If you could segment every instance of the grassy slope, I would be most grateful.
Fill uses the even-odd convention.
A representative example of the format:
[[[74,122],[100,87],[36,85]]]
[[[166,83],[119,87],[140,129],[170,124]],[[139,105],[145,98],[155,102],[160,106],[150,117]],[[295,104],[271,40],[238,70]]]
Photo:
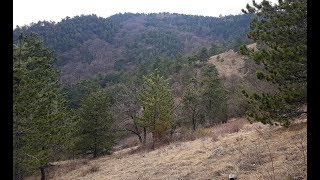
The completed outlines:
[[[289,128],[272,127],[258,123],[249,124],[244,118],[231,120],[228,123],[205,129],[198,129],[195,133],[191,134],[185,131],[178,131],[184,140],[190,140],[183,142],[174,142],[169,145],[161,147],[153,151],[136,150],[137,147],[129,148],[114,152],[113,155],[101,157],[95,160],[81,159],[73,161],[67,161],[59,162],[49,170],[49,179],[115,179],[227,179],[229,174],[237,174],[239,179],[269,179],[274,174],[277,179],[291,179],[290,178],[306,179],[306,173],[307,169],[306,160],[307,148],[306,139],[307,133],[306,122],[306,118],[300,118],[301,122],[294,124]],[[219,54],[223,61],[217,59],[218,55],[211,57],[208,63],[215,64],[221,76],[228,77],[235,75],[242,78],[247,75],[238,70],[244,66],[243,56],[231,51]],[[251,44],[249,48],[255,48],[255,44]]]
[[[209,64],[214,64],[216,67],[221,77],[222,76],[229,77],[233,75],[238,76],[242,78],[244,78],[246,74],[240,70],[244,67],[244,58],[246,57],[232,50],[230,50],[223,53],[210,57],[210,59],[208,61]],[[251,49],[256,49],[256,43],[252,44],[246,46]]]
[[[134,149],[127,149],[116,152],[112,155],[99,158],[95,160],[88,160],[84,159],[80,160],[59,162],[50,173],[50,179],[94,179],[98,180],[107,179],[226,179],[230,173],[234,173],[238,175],[239,179],[269,179],[273,174],[272,162],[273,162],[274,172],[277,179],[285,179],[291,177],[300,177],[305,180],[307,168],[304,156],[306,156],[306,138],[307,132],[305,118],[303,122],[293,124],[290,128],[272,127],[258,123],[250,124],[244,119],[237,119],[231,122],[208,129],[200,129],[196,133],[202,136],[194,141],[180,142],[175,142],[152,151],[143,151],[132,153]]]

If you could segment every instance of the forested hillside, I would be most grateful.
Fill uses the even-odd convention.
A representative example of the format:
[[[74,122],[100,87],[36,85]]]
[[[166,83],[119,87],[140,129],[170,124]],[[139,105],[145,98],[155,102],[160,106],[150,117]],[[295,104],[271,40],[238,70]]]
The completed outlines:
[[[61,72],[61,78],[62,82],[70,84],[80,80],[87,79],[99,74],[104,75],[130,68],[137,68],[138,63],[140,65],[150,66],[158,57],[173,58],[182,54],[189,53],[202,47],[220,46],[226,48],[233,48],[233,46],[243,41],[248,41],[246,34],[249,29],[249,25],[252,15],[232,15],[221,17],[210,17],[165,13],[140,14],[127,13],[123,14],[117,14],[104,19],[95,15],[83,15],[72,18],[67,17],[58,23],[44,21],[30,24],[29,26],[17,27],[13,33],[13,41],[16,42],[21,31],[26,35],[32,32],[39,34],[43,39],[46,46],[52,48],[56,53],[57,57],[56,64]]]
[[[153,14],[117,14],[108,18],[100,18],[94,15],[66,18],[60,22],[39,22],[30,26],[18,27],[14,30],[13,61],[13,179],[21,180],[27,177],[38,176],[43,180],[50,177],[61,179],[72,179],[87,175],[89,179],[106,179],[114,177],[130,179],[140,176],[150,179],[154,177],[165,179],[169,176],[176,178],[202,178],[226,179],[230,173],[239,173],[239,177],[245,179],[302,179],[306,177],[306,155],[305,131],[306,123],[298,122],[305,119],[307,98],[307,39],[306,35],[307,19],[306,0],[297,1],[279,0],[279,4],[272,5],[267,0],[258,4],[253,1],[253,6],[247,5],[243,15],[219,17],[220,18],[165,13]],[[126,174],[121,169],[108,172],[110,168],[98,169],[108,164],[121,164],[120,150],[132,147],[123,155],[135,157],[125,159],[126,165],[120,168],[135,169]],[[179,173],[172,173],[172,169],[156,169],[165,163],[171,163]],[[181,142],[205,137],[212,139],[184,143],[183,149],[177,149]],[[266,124],[253,125],[249,131],[243,124],[256,121]],[[164,149],[170,161],[159,157],[159,149]],[[70,175],[68,167],[60,163],[65,160],[73,163]],[[62,174],[52,175],[59,167],[63,168]],[[98,162],[97,166],[85,165],[87,161]],[[100,163],[98,158],[109,155],[114,158],[99,159],[106,162]],[[86,159],[81,166],[75,159]],[[142,167],[136,165],[140,160],[144,162]],[[145,165],[145,156],[151,160]],[[82,167],[85,171],[72,171]],[[205,172],[213,173],[208,177]],[[158,176],[162,172],[166,176]]]

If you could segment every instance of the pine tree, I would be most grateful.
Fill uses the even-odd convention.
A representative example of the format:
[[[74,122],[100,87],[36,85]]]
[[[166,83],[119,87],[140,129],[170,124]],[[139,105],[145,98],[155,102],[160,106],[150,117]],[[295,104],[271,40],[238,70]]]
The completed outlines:
[[[205,113],[203,111],[202,98],[201,93],[202,95],[201,82],[198,82],[196,78],[192,78],[189,83],[183,95],[182,99],[182,103],[184,110],[186,116],[191,116],[192,127],[194,131],[195,130],[196,130],[197,125],[199,124],[199,120],[201,113]]]
[[[251,23],[251,32],[248,33],[248,37],[254,40],[258,43],[257,47],[258,51],[249,50],[244,46],[240,49],[243,54],[247,55],[257,62],[264,64],[264,69],[257,71],[257,79],[268,81],[278,86],[278,92],[274,94],[250,92],[242,91],[247,98],[252,107],[248,114],[249,119],[259,121],[264,123],[273,124],[289,125],[292,119],[304,112],[299,110],[299,106],[306,103],[307,91],[306,92],[307,80],[307,0],[279,0],[278,4],[271,5],[269,1],[264,0],[259,5],[253,0],[253,7],[247,4],[247,10],[243,10],[244,13],[249,13],[257,15]]]
[[[200,61],[200,62],[204,62],[208,61],[209,57],[208,51],[207,48],[203,47],[199,52],[198,57]]]
[[[65,106],[65,101],[57,80],[58,76],[58,72],[53,67],[54,56],[51,50],[43,47],[42,41],[35,33],[25,38],[21,33],[18,43],[14,45],[13,52],[13,161],[14,179],[22,179],[24,176],[32,174],[37,170],[41,170],[41,179],[45,179],[45,168],[48,167],[50,161],[56,160],[57,158],[55,153],[62,148],[66,139],[68,120],[67,112]]]
[[[202,78],[203,90],[202,94],[203,104],[205,108],[205,112],[208,119],[210,125],[213,125],[214,122],[226,122],[227,118],[227,101],[226,92],[222,84],[219,79],[218,72],[214,65],[207,65],[202,68]]]
[[[209,56],[213,56],[218,54],[221,53],[221,47],[217,46],[219,45],[213,44],[212,43],[211,47],[210,47],[208,52]]]
[[[142,127],[146,127],[151,131],[153,140],[152,145],[152,149],[154,149],[156,139],[162,138],[169,132],[172,125],[172,121],[173,99],[170,89],[168,80],[161,76],[159,71],[157,69],[149,75],[144,77],[144,82],[141,91],[138,96],[139,101],[142,106],[143,110],[141,116],[136,119],[137,123]]]
[[[219,78],[217,69],[212,65],[207,64],[200,69],[200,73],[191,78],[184,92],[182,99],[182,103],[184,110],[184,115],[191,120],[194,131],[198,124],[202,124],[206,121],[210,126],[217,122],[226,122],[227,118],[227,99],[226,92]]]
[[[80,118],[77,124],[78,133],[78,141],[76,147],[79,151],[83,153],[92,152],[94,158],[103,153],[108,153],[111,149],[114,142],[114,137],[111,131],[111,127],[114,121],[110,113],[111,102],[111,98],[102,90],[97,90],[92,92],[82,101],[79,109],[78,110],[78,114]]]

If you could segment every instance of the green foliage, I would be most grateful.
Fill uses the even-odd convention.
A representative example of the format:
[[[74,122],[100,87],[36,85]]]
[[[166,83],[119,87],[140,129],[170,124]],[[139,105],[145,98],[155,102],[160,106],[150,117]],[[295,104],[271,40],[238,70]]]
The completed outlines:
[[[214,65],[207,65],[202,69],[203,87],[203,96],[206,114],[207,117],[210,124],[212,124],[216,122],[226,122],[227,118],[226,115],[227,107],[227,103],[226,92],[218,76],[218,72]]]
[[[191,78],[191,79],[183,95],[182,100],[183,110],[185,111],[185,115],[192,120],[193,131],[194,130],[195,130],[200,121],[201,116],[201,112],[203,115],[203,107],[202,103],[203,99],[202,94],[201,83],[196,80],[196,78]]]
[[[97,81],[98,80],[100,86],[102,87],[106,87],[107,85],[111,85],[116,84],[121,82],[121,74],[119,73],[109,73],[111,74],[104,75],[100,75],[100,73],[97,77]]]
[[[127,17],[119,18],[117,14],[112,18],[105,19],[94,15],[82,15],[80,16],[76,16],[72,18],[66,17],[62,21],[57,23],[53,22],[43,21],[39,21],[38,23],[34,23],[29,26],[25,26],[16,28],[13,35],[15,41],[17,40],[19,33],[24,32],[22,33],[29,34],[32,32],[36,32],[44,38],[44,43],[48,46],[52,48],[59,53],[64,52],[73,48],[77,48],[85,41],[93,38],[93,36],[104,40],[107,42],[112,42],[114,36],[120,27],[119,20],[123,20]]]
[[[170,31],[158,30],[148,31],[137,37],[134,41],[127,44],[124,56],[121,60],[116,62],[115,66],[119,70],[125,67],[128,63],[132,64],[145,63],[151,64],[161,57],[166,58],[173,58],[183,51],[183,46],[176,33]]]
[[[231,48],[236,52],[239,52],[241,47],[241,46],[245,44],[245,41],[241,39],[243,38],[236,38],[233,42],[229,43],[231,44]]]
[[[199,123],[204,123],[205,119],[211,125],[217,122],[226,122],[227,106],[227,100],[226,93],[222,85],[218,76],[218,73],[214,65],[206,65],[202,67],[200,77],[192,77],[185,91],[182,99],[182,103],[185,111],[185,115],[192,120],[193,129],[195,130]]]
[[[242,48],[243,53],[248,55],[258,63],[263,64],[265,70],[257,72],[257,77],[262,80],[269,81],[278,86],[278,93],[274,94],[246,93],[252,106],[251,111],[247,113],[252,119],[271,124],[278,122],[283,125],[288,125],[293,118],[302,113],[298,109],[302,104],[306,103],[307,91],[306,93],[307,77],[307,0],[297,1],[284,0],[275,5],[271,5],[269,1],[263,1],[259,4],[253,3],[253,7],[247,5],[247,11],[243,10],[246,13],[256,14],[257,16],[251,23],[251,30],[248,34],[248,37],[258,42],[258,46],[259,51],[252,51]]]
[[[93,157],[96,157],[101,154],[105,152],[109,152],[111,149],[114,142],[114,138],[110,130],[114,120],[113,119],[110,113],[111,102],[111,98],[105,92],[101,90],[97,90],[92,92],[82,101],[77,113],[78,113],[80,118],[77,123],[78,131],[77,133],[78,137],[78,141],[75,147],[79,152],[85,153],[89,151],[93,153]]]
[[[160,30],[156,31],[149,31],[145,33],[143,33],[141,38],[144,43],[150,46],[150,45],[153,46],[153,51],[158,51],[162,56],[175,57],[177,54],[182,52],[182,48],[183,48],[182,44],[176,33],[169,31]]]
[[[202,49],[201,47],[200,53],[199,51],[198,57],[200,61],[200,62],[204,62],[208,61],[209,57],[208,51],[207,48],[203,47]]]
[[[58,152],[64,150],[64,146],[68,137],[68,132],[67,125],[71,122],[65,107],[65,101],[58,83],[58,73],[53,67],[54,56],[51,50],[43,47],[42,41],[39,36],[31,33],[28,37],[24,37],[21,33],[18,44],[14,44],[13,53],[13,141],[13,145],[14,175],[17,180],[25,175],[29,175],[38,170],[46,168],[49,162],[57,159]]]
[[[136,68],[143,63],[149,72],[153,63],[159,58],[175,59],[180,54],[186,53],[201,47],[208,47],[210,42],[215,42],[219,47],[210,50],[198,59],[191,60],[206,60],[206,54],[210,55],[224,51],[220,49],[227,47],[225,42],[233,42],[235,38],[244,39],[249,28],[249,23],[252,15],[232,15],[219,18],[166,13],[148,14],[142,14],[125,13],[111,16],[107,18],[102,18],[95,15],[82,15],[71,18],[67,17],[59,23],[43,21],[14,29],[13,34],[13,41],[16,42],[20,32],[27,34],[35,32],[44,38],[44,44],[54,49],[57,54],[57,58],[54,63],[61,69],[61,79],[63,83],[71,84],[81,80],[91,78],[98,74],[106,74],[113,70],[125,72],[129,69]]]
[[[239,35],[245,36],[245,34],[249,27],[249,22],[252,16],[244,14],[246,15],[235,16],[231,15],[218,18],[214,17],[193,16],[173,13],[174,14],[166,13],[151,13],[146,16],[146,26],[155,27],[162,27],[166,29],[173,27],[177,27],[178,30],[184,32],[199,34],[199,36],[216,37],[222,37],[226,41],[235,37]]]
[[[212,43],[211,47],[210,47],[208,52],[209,56],[213,56],[221,53],[225,50],[221,45],[213,44]]]
[[[208,61],[209,57],[210,57],[209,54],[208,49],[204,47],[201,48],[201,49],[194,51],[191,55],[187,56],[188,62],[190,64],[191,64],[197,61],[204,62]]]
[[[63,88],[66,93],[66,97],[68,101],[68,107],[71,109],[75,109],[79,108],[80,104],[80,103],[83,99],[85,97],[93,91],[94,91],[100,88],[100,85],[98,80],[96,79],[91,79],[87,80],[84,80],[77,83],[73,85],[69,85]],[[101,80],[100,83],[104,81],[102,80]]]
[[[241,45],[239,48],[239,53],[243,55],[247,55],[247,57],[250,53],[250,52],[246,46],[245,45]]]
[[[183,63],[184,63],[182,59],[176,58],[157,58],[153,64],[152,65],[151,70],[154,71],[155,71],[157,68],[161,75],[162,75],[166,77],[175,73],[179,73],[180,69],[181,70]]]
[[[172,97],[168,80],[161,76],[159,71],[155,70],[154,72],[149,75],[144,77],[144,82],[141,91],[138,96],[139,101],[143,109],[141,116],[136,119],[137,124],[141,127],[147,127],[153,134],[154,142],[156,138],[161,138],[167,134],[171,128],[172,122],[173,97]]]

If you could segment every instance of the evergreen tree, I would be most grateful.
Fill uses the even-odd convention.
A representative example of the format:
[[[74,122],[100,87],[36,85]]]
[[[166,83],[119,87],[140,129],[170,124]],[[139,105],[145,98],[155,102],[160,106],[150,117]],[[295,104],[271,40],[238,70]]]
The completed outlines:
[[[233,42],[230,42],[230,43],[232,47],[231,47],[235,52],[239,52],[241,46],[245,45],[245,41],[240,38],[236,38]]]
[[[81,103],[78,112],[80,118],[77,124],[78,134],[78,141],[76,144],[76,149],[83,153],[92,152],[94,158],[101,154],[107,152],[108,154],[111,149],[114,142],[114,138],[111,131],[111,127],[113,123],[113,119],[110,113],[111,99],[104,91],[100,90],[95,91],[90,93]]]
[[[58,83],[58,73],[53,67],[54,56],[51,50],[43,47],[42,40],[35,34],[30,34],[27,38],[20,34],[18,43],[14,45],[13,52],[13,141],[13,165],[14,179],[22,179],[24,176],[32,174],[37,170],[41,170],[41,179],[45,179],[45,168],[49,166],[49,162],[57,159],[56,154],[57,150],[61,150],[67,137],[67,131],[68,119],[67,112],[65,108],[65,101]]]
[[[197,125],[199,124],[199,119],[202,112],[203,114],[202,98],[201,93],[202,95],[201,88],[201,83],[197,81],[197,79],[196,78],[192,78],[185,91],[182,98],[182,102],[185,113],[188,117],[191,116],[193,130],[196,130]]]
[[[203,62],[208,61],[209,57],[208,51],[207,48],[203,47],[203,49],[202,47],[198,55],[198,60],[199,58],[200,62]]]
[[[196,129],[197,125],[205,122],[205,119],[211,126],[216,122],[226,122],[227,118],[227,101],[226,92],[218,76],[218,72],[214,65],[206,65],[202,67],[201,72],[198,76],[191,78],[182,98],[182,104],[184,108],[184,113],[187,117],[192,119],[192,125],[194,130]]]
[[[136,119],[137,123],[142,127],[146,127],[151,131],[153,140],[152,145],[153,150],[154,148],[156,139],[163,138],[170,130],[172,124],[172,120],[173,98],[171,94],[168,80],[161,76],[159,71],[157,70],[149,75],[144,77],[144,81],[141,92],[140,92],[138,97],[139,101],[143,108],[141,116]]]
[[[210,47],[208,52],[209,56],[213,56],[218,54],[221,53],[221,47],[217,46],[219,45],[213,44],[212,43],[211,47]]]
[[[206,116],[207,116],[210,125],[211,125],[215,122],[226,122],[227,118],[226,114],[227,112],[227,101],[226,92],[218,76],[218,72],[214,65],[207,65],[203,67],[202,71],[202,75],[203,93],[202,91],[203,104],[205,107]]]
[[[66,93],[66,97],[68,101],[68,108],[71,109],[78,109],[83,98],[85,97],[92,92],[95,91],[100,88],[100,85],[97,79],[91,79],[87,80],[83,80],[77,83],[72,85],[68,85],[64,87],[64,89]]]
[[[253,0],[253,7],[247,4],[247,10],[243,10],[243,12],[257,15],[255,19],[251,22],[251,32],[248,33],[248,37],[258,42],[258,51],[248,50],[244,45],[241,49],[242,53],[248,55],[258,63],[262,63],[265,68],[257,72],[257,78],[263,80],[271,82],[278,86],[278,92],[274,94],[250,92],[243,91],[244,95],[248,98],[249,102],[252,106],[251,110],[247,113],[250,120],[255,120],[270,124],[274,124],[289,125],[291,120],[303,112],[298,109],[301,105],[306,103],[307,91],[306,92],[307,80],[307,0],[279,0],[278,4],[271,5],[269,1],[264,0],[259,5]]]

